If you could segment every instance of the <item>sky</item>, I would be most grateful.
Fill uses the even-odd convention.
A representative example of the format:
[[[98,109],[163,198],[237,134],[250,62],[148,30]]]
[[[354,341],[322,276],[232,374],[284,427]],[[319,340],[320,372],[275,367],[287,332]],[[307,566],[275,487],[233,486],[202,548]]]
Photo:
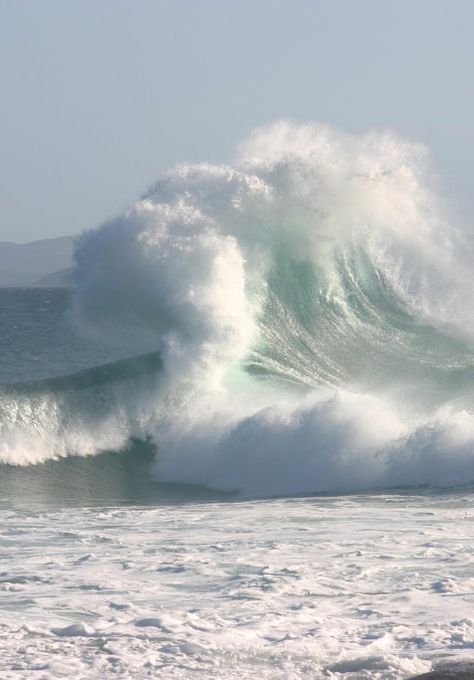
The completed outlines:
[[[373,129],[389,129],[431,147],[434,166],[455,216],[469,225],[474,218],[474,193],[471,188],[474,145],[474,2],[467,0],[0,0],[0,240],[24,241],[76,233],[100,224],[137,199],[158,176],[172,165],[186,160],[224,162],[231,159],[234,147],[255,128],[282,118],[326,123],[346,131],[360,133]]]

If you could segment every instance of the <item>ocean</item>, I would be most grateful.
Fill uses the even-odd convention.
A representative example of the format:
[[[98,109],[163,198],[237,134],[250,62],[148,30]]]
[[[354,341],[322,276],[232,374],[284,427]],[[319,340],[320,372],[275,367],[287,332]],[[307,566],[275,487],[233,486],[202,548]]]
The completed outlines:
[[[326,127],[280,123],[257,132],[238,149],[232,165],[184,164],[171,170],[124,214],[77,238],[72,289],[0,289],[0,577],[2,680],[29,678],[237,678],[365,680],[403,680],[443,663],[470,658],[474,642],[474,492],[474,342],[472,241],[442,203],[425,148],[384,132],[352,137]]]

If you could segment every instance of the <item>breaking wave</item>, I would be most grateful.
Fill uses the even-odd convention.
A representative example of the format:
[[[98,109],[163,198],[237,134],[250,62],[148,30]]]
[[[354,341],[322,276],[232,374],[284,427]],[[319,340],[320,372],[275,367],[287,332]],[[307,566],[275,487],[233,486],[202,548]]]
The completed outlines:
[[[164,482],[195,484],[257,496],[419,485],[448,485],[474,481],[474,348],[472,246],[461,230],[452,226],[440,202],[425,148],[384,132],[352,137],[323,126],[279,123],[256,132],[238,150],[233,165],[182,165],[173,169],[121,216],[80,237],[76,246],[75,293],[71,314],[81,331],[127,353],[132,358],[54,380],[0,388],[0,456],[4,463],[25,464],[68,455],[86,455],[125,447],[132,438],[152,439],[158,448],[152,474]]]

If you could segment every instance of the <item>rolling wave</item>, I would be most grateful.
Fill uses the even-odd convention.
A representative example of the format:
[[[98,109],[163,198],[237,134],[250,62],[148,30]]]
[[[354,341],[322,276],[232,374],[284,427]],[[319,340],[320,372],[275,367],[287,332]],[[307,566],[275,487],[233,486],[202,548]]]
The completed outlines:
[[[387,133],[355,137],[321,126],[280,123],[259,131],[240,147],[234,165],[182,165],[171,171],[122,216],[80,237],[76,251],[76,290],[72,313],[83,332],[127,353],[133,358],[47,381],[0,388],[0,458],[8,464],[27,464],[74,454],[84,456],[111,449],[123,449],[132,438],[152,439],[158,448],[152,472],[160,481],[201,485],[245,495],[294,494],[419,484],[449,485],[474,480],[474,327],[470,305],[473,289],[469,241],[448,220],[432,188],[426,150]]]

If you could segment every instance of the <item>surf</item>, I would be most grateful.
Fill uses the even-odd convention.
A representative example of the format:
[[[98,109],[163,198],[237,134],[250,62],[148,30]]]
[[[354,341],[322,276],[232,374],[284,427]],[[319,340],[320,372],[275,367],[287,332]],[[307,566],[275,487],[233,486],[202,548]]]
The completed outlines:
[[[446,486],[474,480],[473,422],[474,330],[469,304],[473,292],[471,244],[460,227],[452,222],[439,197],[426,149],[388,132],[354,136],[323,126],[281,122],[255,132],[237,151],[231,165],[183,164],[169,171],[122,215],[79,237],[75,252],[74,297],[69,316],[78,330],[131,359],[42,382],[0,388],[0,460],[10,464],[28,464],[71,455],[89,456],[110,449],[122,450],[131,439],[152,440],[158,449],[151,472],[158,481],[196,485],[253,496],[326,492],[427,484]]]

